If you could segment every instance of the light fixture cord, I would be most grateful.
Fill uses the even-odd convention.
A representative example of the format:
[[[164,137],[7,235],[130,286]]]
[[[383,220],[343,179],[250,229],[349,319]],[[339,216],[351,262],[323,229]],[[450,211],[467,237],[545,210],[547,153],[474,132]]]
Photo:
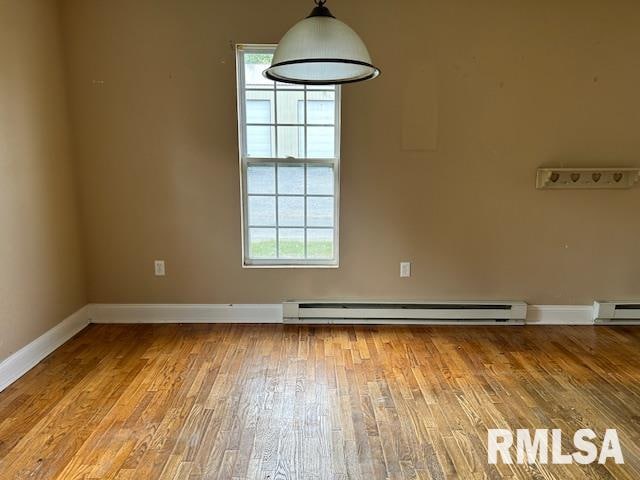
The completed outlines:
[[[326,2],[326,0],[314,0],[316,5],[320,7],[323,7]]]

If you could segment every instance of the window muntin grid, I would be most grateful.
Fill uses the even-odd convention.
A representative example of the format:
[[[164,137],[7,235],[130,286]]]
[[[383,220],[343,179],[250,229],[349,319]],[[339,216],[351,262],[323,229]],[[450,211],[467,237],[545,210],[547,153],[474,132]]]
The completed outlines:
[[[274,83],[258,76],[260,68],[247,66],[245,55],[271,55],[275,47],[265,46],[238,46],[238,90],[243,219],[243,266],[338,266],[339,122],[340,88],[332,86],[311,87]]]

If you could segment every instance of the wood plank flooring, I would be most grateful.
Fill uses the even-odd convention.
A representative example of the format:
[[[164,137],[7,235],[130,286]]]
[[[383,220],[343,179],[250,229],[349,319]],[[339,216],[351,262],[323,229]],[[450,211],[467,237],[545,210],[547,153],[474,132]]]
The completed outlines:
[[[0,479],[302,479],[426,479],[533,478],[538,479],[609,478],[640,479],[640,327],[410,327],[238,325],[91,325],[0,395]],[[561,428],[572,435],[577,428],[593,428],[601,439],[605,428],[618,428],[626,464],[597,465],[487,465],[487,428]]]

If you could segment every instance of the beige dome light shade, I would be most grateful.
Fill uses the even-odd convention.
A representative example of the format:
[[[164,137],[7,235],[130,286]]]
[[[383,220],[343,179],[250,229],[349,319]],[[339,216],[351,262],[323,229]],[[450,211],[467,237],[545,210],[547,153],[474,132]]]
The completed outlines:
[[[348,26],[335,18],[324,4],[327,0],[315,0],[316,6],[308,17],[294,25],[282,38],[274,54],[271,66],[263,73],[266,78],[279,82],[309,85],[329,85],[356,82],[372,79],[379,75],[380,70],[373,65],[367,49],[360,37]]]

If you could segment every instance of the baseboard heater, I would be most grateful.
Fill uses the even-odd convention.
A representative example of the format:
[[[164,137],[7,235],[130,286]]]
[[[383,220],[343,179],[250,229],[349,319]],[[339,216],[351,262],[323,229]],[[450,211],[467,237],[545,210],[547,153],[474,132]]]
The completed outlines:
[[[600,301],[596,301],[593,308],[594,316],[594,322],[597,324],[620,325],[640,325],[640,301],[622,301],[618,302]]]
[[[523,302],[505,301],[449,301],[445,302],[419,301],[382,302],[374,301],[288,301],[283,303],[283,323],[303,323],[356,324],[420,324],[443,325],[461,324],[486,325],[524,325],[526,317],[527,304]]]

